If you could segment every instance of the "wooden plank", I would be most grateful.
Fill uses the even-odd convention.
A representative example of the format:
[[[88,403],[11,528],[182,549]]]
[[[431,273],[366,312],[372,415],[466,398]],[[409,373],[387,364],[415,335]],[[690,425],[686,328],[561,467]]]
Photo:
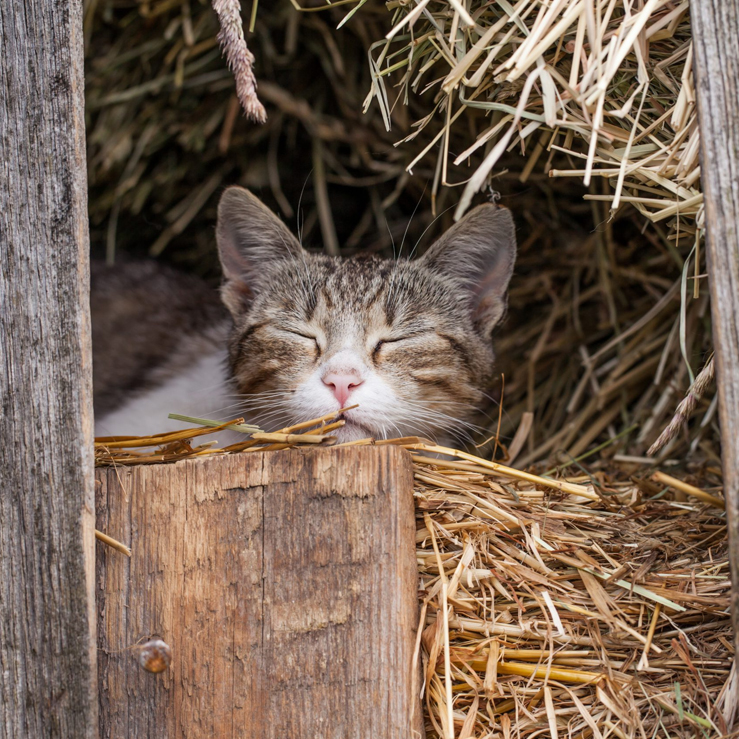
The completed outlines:
[[[255,739],[407,739],[421,735],[421,715],[411,669],[417,623],[417,580],[412,469],[408,453],[391,446],[254,453],[160,465],[98,470],[98,527],[133,548],[131,559],[98,544],[99,671],[101,692],[100,736],[105,737],[249,737]],[[170,670],[156,677],[141,670],[128,647],[157,635],[173,648]]]
[[[736,650],[739,655],[739,434],[736,427],[739,417],[739,0],[697,0],[691,3],[691,17],[693,26],[696,84],[701,141],[701,174],[705,200],[706,241],[719,404],[724,479],[732,568],[732,609]]]
[[[89,314],[88,226],[85,149],[82,0],[0,2],[0,386],[0,731],[0,737],[90,737],[98,735],[93,592],[94,564],[94,515],[92,390]]]

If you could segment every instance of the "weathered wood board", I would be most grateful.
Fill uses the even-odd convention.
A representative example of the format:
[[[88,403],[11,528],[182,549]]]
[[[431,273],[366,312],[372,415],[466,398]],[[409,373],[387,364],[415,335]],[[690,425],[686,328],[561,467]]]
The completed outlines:
[[[97,572],[100,708],[100,737],[247,737],[254,739],[407,739],[421,735],[419,688],[412,666],[417,624],[417,581],[412,467],[407,452],[389,447],[255,453],[162,465],[98,470],[97,527],[133,548],[131,559],[99,543]],[[144,672],[127,646],[158,635],[173,648],[170,670],[158,676]]]
[[[732,608],[735,646],[739,654],[739,435],[736,430],[739,414],[739,0],[695,0],[690,7],[694,41],[696,85],[700,130],[701,156],[701,176],[705,197],[705,213],[707,260],[711,301],[713,340],[716,356],[716,368],[722,448],[722,458],[732,573]]]
[[[0,739],[92,738],[97,735],[97,710],[94,617],[94,527],[92,365],[89,308],[89,255],[84,105],[83,0],[39,1],[0,0]]]

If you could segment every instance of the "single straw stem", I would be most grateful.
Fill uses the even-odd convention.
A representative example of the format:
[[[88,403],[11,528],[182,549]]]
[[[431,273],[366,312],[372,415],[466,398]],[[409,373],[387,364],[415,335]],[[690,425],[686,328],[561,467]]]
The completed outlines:
[[[131,557],[131,549],[115,539],[95,529],[95,538],[129,557]]]
[[[651,479],[659,484],[666,485],[682,492],[712,506],[725,510],[725,501],[702,490],[696,487],[662,472],[656,472],[652,475]]]

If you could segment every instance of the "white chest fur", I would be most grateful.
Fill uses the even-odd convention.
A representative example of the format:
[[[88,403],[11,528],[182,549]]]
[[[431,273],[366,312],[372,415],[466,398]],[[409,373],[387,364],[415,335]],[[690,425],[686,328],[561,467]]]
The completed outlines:
[[[177,373],[157,387],[138,394],[118,409],[101,418],[96,418],[95,436],[148,435],[182,429],[192,425],[167,418],[170,413],[175,413],[217,420],[227,420],[238,413],[234,391],[228,379],[226,367],[226,351],[217,351],[203,357],[191,367]],[[220,446],[245,439],[241,433],[220,431],[216,437]],[[235,412],[230,412],[233,405]],[[213,440],[206,436],[206,441]]]

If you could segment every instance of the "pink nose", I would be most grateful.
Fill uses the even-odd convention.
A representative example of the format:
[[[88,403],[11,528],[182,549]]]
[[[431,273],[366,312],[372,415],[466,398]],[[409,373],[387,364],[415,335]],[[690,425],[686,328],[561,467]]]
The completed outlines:
[[[364,381],[354,374],[329,373],[322,378],[322,382],[331,390],[341,406],[344,407],[352,391],[361,385]]]

